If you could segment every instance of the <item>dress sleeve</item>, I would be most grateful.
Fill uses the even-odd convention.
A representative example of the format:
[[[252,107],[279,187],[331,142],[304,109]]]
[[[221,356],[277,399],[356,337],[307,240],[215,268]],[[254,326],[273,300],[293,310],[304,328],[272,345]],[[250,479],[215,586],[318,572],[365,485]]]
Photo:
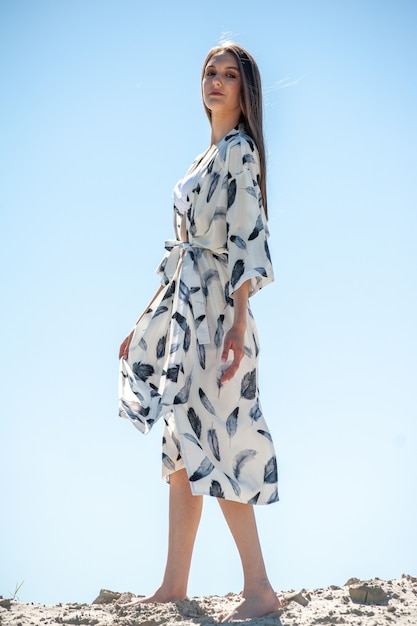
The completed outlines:
[[[250,280],[249,297],[274,280],[272,265],[268,245],[268,239],[269,235],[259,182],[260,173],[258,152],[252,141],[241,137],[239,142],[235,143],[230,147],[228,163],[227,241],[230,278],[229,292],[231,296],[245,281]]]

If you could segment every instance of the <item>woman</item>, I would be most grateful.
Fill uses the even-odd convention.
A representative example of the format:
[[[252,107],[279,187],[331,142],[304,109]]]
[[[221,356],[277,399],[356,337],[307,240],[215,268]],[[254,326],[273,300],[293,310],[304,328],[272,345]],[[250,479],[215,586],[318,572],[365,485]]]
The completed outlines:
[[[273,444],[261,410],[257,378],[259,340],[247,298],[274,279],[267,243],[265,154],[262,131],[261,83],[257,65],[249,53],[233,42],[212,48],[204,62],[202,78],[202,98],[211,127],[210,147],[195,159],[185,176],[174,188],[174,224],[176,240],[166,242],[167,252],[158,270],[162,278],[162,285],[130,334],[121,345],[120,415],[128,418],[145,434],[161,415],[165,422],[163,438],[163,476],[170,485],[169,542],[166,570],[161,587],[151,596],[137,600],[141,602],[168,602],[186,597],[189,570],[194,542],[201,515],[203,494],[217,497],[240,554],[244,576],[242,600],[225,621],[261,616],[278,609],[281,605],[267,577],[257,533],[253,504],[268,504],[278,500],[276,459]]]

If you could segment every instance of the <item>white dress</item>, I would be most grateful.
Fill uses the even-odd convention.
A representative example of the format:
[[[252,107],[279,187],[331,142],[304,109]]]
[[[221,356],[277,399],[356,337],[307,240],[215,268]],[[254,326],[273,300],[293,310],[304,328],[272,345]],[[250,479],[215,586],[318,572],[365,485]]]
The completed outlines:
[[[259,185],[259,159],[256,147],[241,124],[204,154],[197,157],[174,192],[174,207],[176,239],[165,243],[167,251],[158,269],[164,288],[154,299],[135,327],[128,358],[120,360],[119,395],[120,415],[129,419],[142,433],[147,433],[160,417],[165,421],[162,456],[164,477],[168,480],[171,473],[185,466],[193,494],[203,494],[251,504],[268,504],[278,500],[276,455],[271,437],[263,415],[259,395],[257,370],[259,350],[258,335],[249,304],[244,344],[245,352],[237,373],[229,382],[221,383],[222,373],[232,360],[233,352],[226,363],[221,363],[223,339],[233,323],[233,292],[245,282],[250,281],[250,296],[274,279],[267,241],[268,231]],[[185,212],[188,242],[180,242],[180,224]]]

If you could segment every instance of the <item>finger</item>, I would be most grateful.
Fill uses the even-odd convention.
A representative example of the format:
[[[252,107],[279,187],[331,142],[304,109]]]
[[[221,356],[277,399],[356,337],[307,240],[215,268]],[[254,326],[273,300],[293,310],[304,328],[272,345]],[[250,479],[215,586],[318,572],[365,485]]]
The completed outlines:
[[[126,359],[128,354],[128,346],[126,340],[121,344],[119,352],[119,359],[122,358]]]
[[[240,362],[242,359],[242,355],[239,351],[239,353],[235,353],[233,361],[229,367],[225,369],[225,370],[222,377],[222,382],[226,382],[234,377],[239,368]]]
[[[233,376],[233,375],[231,371],[232,369],[230,365],[223,373],[221,380],[221,382],[222,384],[230,380]]]
[[[234,365],[234,361],[224,372],[221,381],[223,383],[228,381],[232,379],[236,372],[237,372],[238,366]]]
[[[224,343],[222,355],[221,356],[221,360],[222,362],[226,362],[227,361],[230,349],[232,349],[231,346],[230,342],[226,339]]]
[[[133,332],[131,332],[123,341],[120,347],[119,354],[119,359],[122,358],[127,359],[129,351],[133,336]]]

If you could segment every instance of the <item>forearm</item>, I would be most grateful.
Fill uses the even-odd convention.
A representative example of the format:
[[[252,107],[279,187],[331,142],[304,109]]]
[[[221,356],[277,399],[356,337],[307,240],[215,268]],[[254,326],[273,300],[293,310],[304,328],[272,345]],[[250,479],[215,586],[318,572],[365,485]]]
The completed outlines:
[[[239,330],[244,331],[246,330],[247,314],[247,310],[249,294],[249,288],[250,282],[249,280],[244,283],[233,293],[234,309],[234,318],[233,327]]]
[[[245,281],[233,294],[234,306],[234,319],[233,324],[225,336],[222,356],[221,359],[223,363],[227,361],[230,349],[234,354],[233,361],[224,371],[221,380],[224,383],[232,378],[235,374],[244,355],[244,337],[246,329],[247,317],[247,309],[249,293],[249,281]]]

